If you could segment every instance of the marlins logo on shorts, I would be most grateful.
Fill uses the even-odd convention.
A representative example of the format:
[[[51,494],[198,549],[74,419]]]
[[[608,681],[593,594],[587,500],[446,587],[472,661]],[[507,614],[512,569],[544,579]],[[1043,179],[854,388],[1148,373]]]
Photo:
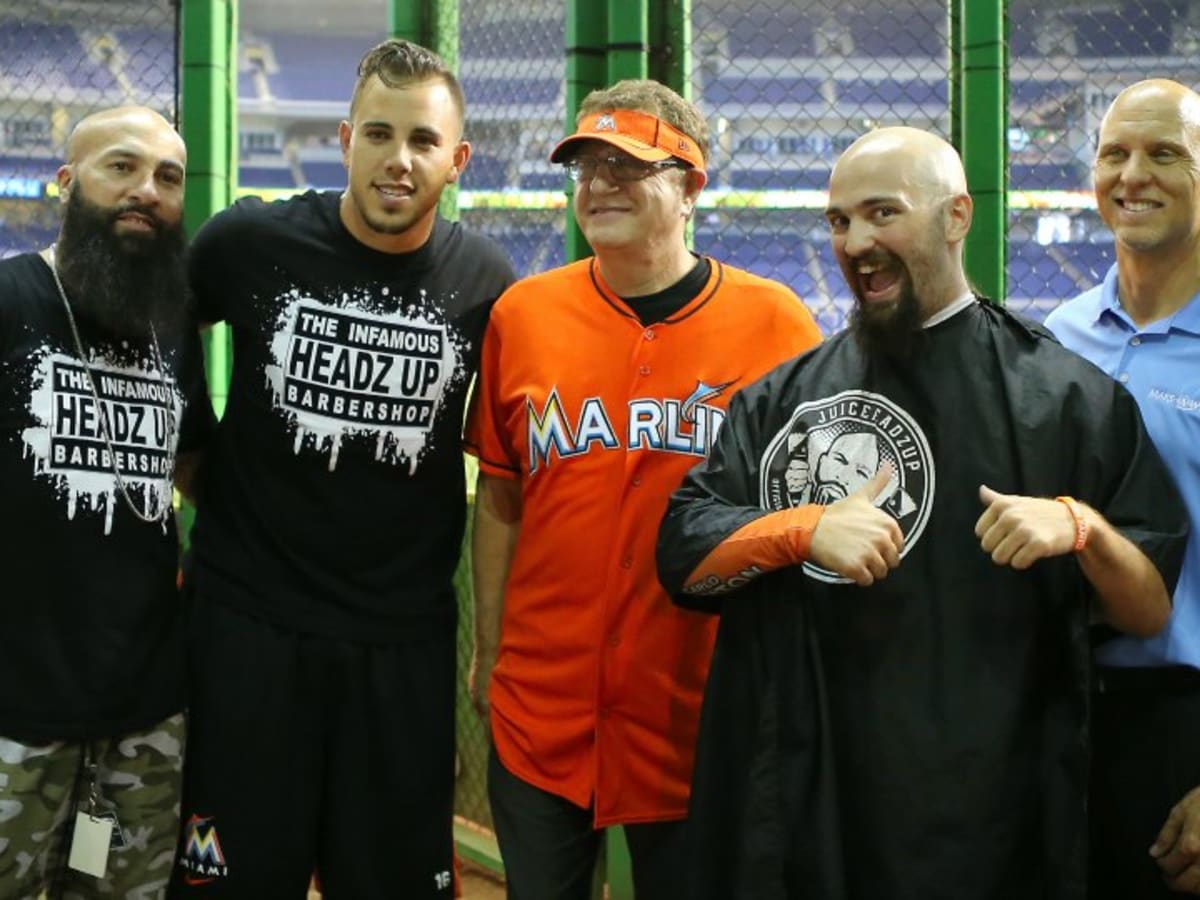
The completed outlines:
[[[190,873],[184,878],[185,883],[191,885],[205,884],[228,875],[228,869],[218,836],[213,817],[203,817],[193,814],[186,823],[183,838],[183,851],[177,863]]]
[[[761,503],[764,508],[778,510],[811,503],[829,505],[855,492],[873,477],[884,462],[890,462],[895,474],[874,502],[896,519],[905,537],[905,554],[917,543],[928,520],[933,504],[935,480],[928,438],[908,413],[883,395],[853,390],[797,406],[788,423],[774,436],[761,460]],[[849,583],[848,579],[808,562],[802,568],[811,577],[831,583]]]

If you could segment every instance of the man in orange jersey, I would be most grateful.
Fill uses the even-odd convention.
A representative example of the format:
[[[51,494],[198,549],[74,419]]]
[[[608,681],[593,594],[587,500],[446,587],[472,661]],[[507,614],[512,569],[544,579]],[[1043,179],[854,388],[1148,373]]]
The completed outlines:
[[[497,301],[484,342],[480,379],[467,429],[467,447],[480,463],[473,545],[476,609],[473,696],[491,723],[490,800],[512,899],[587,898],[602,828],[624,823],[639,897],[672,897],[674,881],[685,867],[681,838],[702,692],[715,633],[715,619],[673,607],[654,574],[654,540],[669,494],[712,443],[732,394],[778,363],[816,344],[820,336],[808,311],[788,288],[689,252],[684,231],[706,181],[707,127],[697,108],[655,81],[624,81],[584,99],[575,131],[551,155],[577,183],[573,211],[596,256],[522,281]]]

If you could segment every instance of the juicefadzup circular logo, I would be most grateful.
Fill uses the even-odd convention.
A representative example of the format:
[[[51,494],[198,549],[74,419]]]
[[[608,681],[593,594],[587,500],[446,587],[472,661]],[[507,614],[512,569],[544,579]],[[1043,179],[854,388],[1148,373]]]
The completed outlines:
[[[765,509],[778,510],[812,503],[830,505],[865,486],[885,462],[890,462],[894,474],[875,500],[875,505],[892,516],[900,526],[905,538],[904,556],[919,541],[932,509],[935,485],[932,457],[926,435],[908,413],[883,395],[854,390],[799,405],[785,426],[771,440],[761,460],[761,504]],[[809,562],[802,569],[813,578],[832,583],[849,583],[849,579]]]

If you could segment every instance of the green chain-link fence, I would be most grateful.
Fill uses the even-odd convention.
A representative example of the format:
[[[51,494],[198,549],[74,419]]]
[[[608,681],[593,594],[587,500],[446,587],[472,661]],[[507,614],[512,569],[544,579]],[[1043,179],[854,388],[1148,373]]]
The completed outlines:
[[[695,229],[695,249],[790,284],[809,305],[826,334],[841,328],[851,301],[830,248],[822,211],[831,165],[858,135],[877,125],[908,124],[949,135],[947,13],[943,4],[852,0],[775,0],[729,3],[722,0],[696,0],[693,15],[693,98],[706,113],[713,136],[713,163]]]
[[[489,234],[504,246],[519,276],[532,274],[564,263],[565,200],[561,167],[548,163],[550,151],[563,134],[565,114],[565,5],[555,0],[464,0],[460,4],[459,70],[467,100],[467,134],[473,145],[473,156],[461,180],[460,215],[464,222]],[[459,771],[455,812],[468,821],[490,828],[491,816],[486,794],[487,737],[468,700],[466,680],[472,645],[469,568],[465,562],[460,568],[458,584],[461,609],[459,635],[460,676],[458,715]]]
[[[949,136],[950,9],[944,0],[692,0],[692,97],[707,116],[714,141],[710,177],[694,226],[695,249],[789,284],[809,303],[826,334],[841,328],[852,300],[832,256],[822,210],[831,163],[854,138],[876,125],[907,123]],[[1010,59],[1008,299],[1013,307],[1041,318],[1051,307],[1098,281],[1111,260],[1111,237],[1094,214],[1089,165],[1100,118],[1117,89],[1156,74],[1200,85],[1200,0],[1076,0],[1069,4],[1013,0],[1007,13]],[[57,230],[58,210],[51,186],[72,124],[94,108],[127,102],[147,103],[173,118],[177,108],[177,3],[165,0],[0,0],[0,255],[44,246]],[[565,195],[562,174],[546,160],[564,128],[566,3],[556,0],[460,0],[458,66],[468,101],[467,135],[476,152],[460,184],[461,218],[501,241],[523,276],[564,262]],[[242,185],[265,193],[345,186],[335,125],[344,116],[358,56],[386,32],[384,6],[372,7],[376,21],[360,26],[366,7],[302,6],[327,21],[304,22],[279,0],[242,0],[238,69]],[[459,815],[485,827],[490,821],[484,786],[485,736],[466,699],[465,676],[471,648],[469,573],[460,569]]]
[[[1,0],[0,11],[0,257],[38,248],[54,240],[59,220],[54,179],[71,129],[79,119],[99,108],[129,103],[149,105],[173,120],[178,106],[177,21],[175,2],[165,0]]]

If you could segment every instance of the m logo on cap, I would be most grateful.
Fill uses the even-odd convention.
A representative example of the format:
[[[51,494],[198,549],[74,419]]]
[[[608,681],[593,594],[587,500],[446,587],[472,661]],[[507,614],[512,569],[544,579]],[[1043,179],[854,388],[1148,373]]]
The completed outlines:
[[[598,118],[594,128],[595,131],[617,131],[617,126],[615,120],[612,115],[606,114]]]

